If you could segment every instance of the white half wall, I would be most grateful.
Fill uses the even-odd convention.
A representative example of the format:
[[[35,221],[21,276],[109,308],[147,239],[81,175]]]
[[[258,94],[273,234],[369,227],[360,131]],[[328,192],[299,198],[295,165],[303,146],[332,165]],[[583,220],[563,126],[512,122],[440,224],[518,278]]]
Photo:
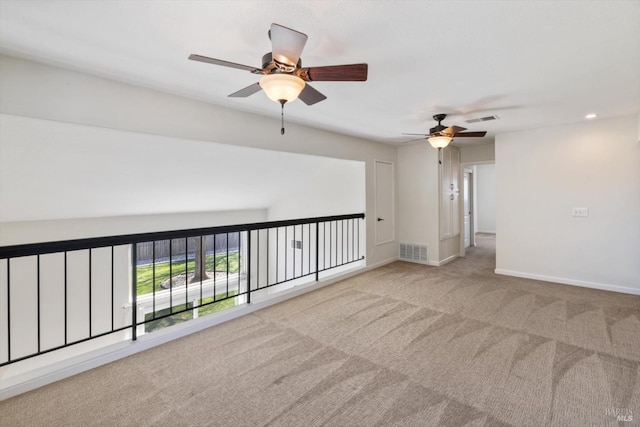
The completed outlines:
[[[476,232],[492,233],[496,233],[496,177],[494,164],[483,164],[475,166],[475,202],[477,203],[476,214],[477,225],[476,226]]]
[[[630,293],[640,295],[640,145],[637,141],[638,116],[611,118],[570,125],[498,135],[496,139],[497,220],[497,273]],[[588,208],[588,217],[572,217],[572,208]]]

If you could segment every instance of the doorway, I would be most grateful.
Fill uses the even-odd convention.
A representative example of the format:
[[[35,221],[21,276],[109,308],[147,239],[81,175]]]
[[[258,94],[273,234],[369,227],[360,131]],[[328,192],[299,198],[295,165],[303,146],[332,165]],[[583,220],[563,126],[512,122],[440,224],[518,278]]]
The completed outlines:
[[[463,187],[463,216],[464,244],[465,249],[471,246],[475,246],[475,235],[474,218],[475,213],[473,212],[474,208],[473,175],[473,168],[464,168]]]
[[[462,204],[460,208],[460,225],[463,231],[460,238],[460,256],[464,256],[469,248],[473,248],[482,244],[486,240],[482,239],[479,243],[479,236],[489,235],[495,240],[496,226],[496,183],[495,162],[462,163],[461,179],[463,182],[461,190]]]

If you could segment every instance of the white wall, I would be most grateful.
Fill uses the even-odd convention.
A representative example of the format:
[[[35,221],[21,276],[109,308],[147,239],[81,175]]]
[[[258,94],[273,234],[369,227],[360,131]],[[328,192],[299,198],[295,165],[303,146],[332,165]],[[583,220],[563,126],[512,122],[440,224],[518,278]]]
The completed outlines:
[[[33,242],[39,239],[56,240],[114,234],[122,234],[305,217],[363,212],[365,208],[364,163],[325,157],[287,153],[101,128],[19,116],[0,114],[0,244]],[[266,212],[268,207],[270,215],[243,217],[240,212],[261,210]],[[48,221],[53,221],[49,231],[45,226]],[[101,218],[91,222],[87,218]]]
[[[476,211],[476,232],[496,233],[496,185],[495,164],[475,165],[475,201],[477,204]]]
[[[496,139],[497,220],[497,273],[640,294],[640,145],[637,140],[638,116],[604,119],[570,125],[498,135]],[[587,218],[572,217],[572,207],[584,207],[590,210]]]
[[[0,114],[0,222],[72,218],[249,209],[263,209],[288,196],[291,186],[310,184],[316,179],[315,170],[330,166],[339,177],[346,161],[322,157],[279,152],[131,132],[10,115]],[[292,184],[291,176],[297,177]]]
[[[285,219],[335,215],[364,212],[366,203],[365,197],[366,191],[365,178],[366,166],[364,162],[358,161],[349,161],[340,159],[322,158],[322,162],[307,170],[303,179],[297,173],[287,173],[288,179],[284,186],[286,193],[269,205],[268,216],[269,221]]]
[[[125,84],[64,69],[7,56],[0,56],[0,113],[13,116],[20,116],[88,126],[97,134],[107,129],[140,133],[152,143],[162,141],[178,152],[183,141],[198,141],[215,152],[218,147],[210,142],[358,161],[365,163],[366,207],[365,213],[369,216],[374,213],[373,169],[374,159],[396,162],[395,147],[305,127],[292,123],[288,124],[286,136],[279,135],[279,121],[261,116],[223,108],[210,104]],[[367,225],[367,264],[372,265],[396,258],[398,244],[374,245],[374,223],[369,221]],[[93,190],[78,188],[78,194]],[[109,214],[94,213],[94,216],[104,216]],[[252,206],[235,209],[252,209]],[[202,180],[208,176],[203,172]],[[191,206],[190,210],[199,210]]]
[[[469,145],[461,144],[459,145],[455,144],[460,150],[461,163],[465,165],[493,162],[495,159],[495,145],[493,141],[486,141],[488,142],[476,143]]]
[[[412,144],[398,147],[397,185],[398,203],[397,214],[398,222],[398,241],[403,243],[422,244],[428,245],[429,264],[438,265],[440,260],[439,251],[439,215],[438,202],[439,196],[438,187],[439,183],[438,172],[438,151],[425,142]]]

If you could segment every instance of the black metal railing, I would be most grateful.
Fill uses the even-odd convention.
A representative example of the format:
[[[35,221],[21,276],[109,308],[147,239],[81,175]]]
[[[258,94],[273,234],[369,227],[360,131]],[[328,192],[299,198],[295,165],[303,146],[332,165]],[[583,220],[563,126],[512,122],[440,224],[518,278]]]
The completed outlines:
[[[289,283],[319,281],[321,273],[362,260],[360,227],[365,214],[344,215],[172,231],[93,238],[0,247],[0,367],[98,338],[112,340],[104,344],[130,339],[136,340],[138,335],[171,324],[217,311],[232,305],[251,303],[251,297],[265,289]]]

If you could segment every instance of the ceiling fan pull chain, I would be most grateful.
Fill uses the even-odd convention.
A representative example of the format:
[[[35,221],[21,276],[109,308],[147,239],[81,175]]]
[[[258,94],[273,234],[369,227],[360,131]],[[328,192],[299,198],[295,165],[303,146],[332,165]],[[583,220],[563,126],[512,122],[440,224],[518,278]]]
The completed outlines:
[[[284,121],[284,116],[283,112],[284,108],[284,104],[286,103],[286,100],[283,99],[279,100],[279,101],[281,105],[281,135],[283,135],[285,134]]]

